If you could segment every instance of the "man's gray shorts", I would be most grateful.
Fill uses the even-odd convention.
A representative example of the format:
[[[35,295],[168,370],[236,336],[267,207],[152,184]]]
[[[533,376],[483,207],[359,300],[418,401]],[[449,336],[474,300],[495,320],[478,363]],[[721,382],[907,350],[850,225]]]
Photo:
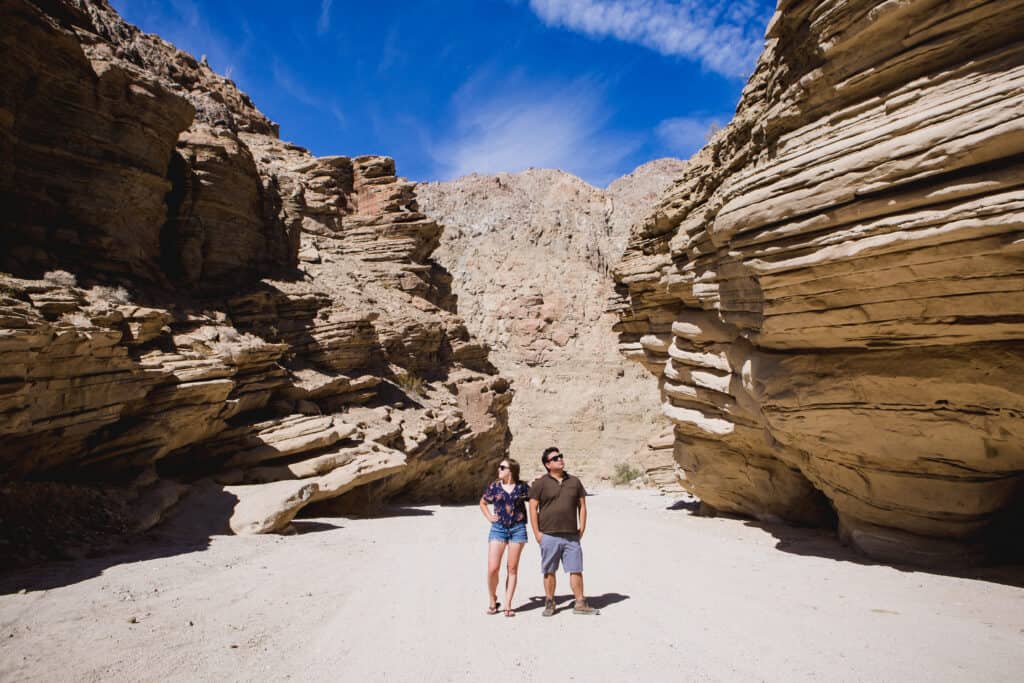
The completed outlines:
[[[581,573],[583,569],[583,556],[578,534],[545,534],[541,538],[540,544],[542,573],[551,574],[556,572],[560,561],[566,573]]]

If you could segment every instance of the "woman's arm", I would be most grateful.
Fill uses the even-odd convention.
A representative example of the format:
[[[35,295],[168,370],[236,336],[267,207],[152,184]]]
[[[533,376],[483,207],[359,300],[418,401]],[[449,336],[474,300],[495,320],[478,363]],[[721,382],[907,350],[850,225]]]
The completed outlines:
[[[479,506],[484,516],[489,522],[493,523],[498,521],[498,517],[491,512],[486,501],[482,497],[479,502]]]

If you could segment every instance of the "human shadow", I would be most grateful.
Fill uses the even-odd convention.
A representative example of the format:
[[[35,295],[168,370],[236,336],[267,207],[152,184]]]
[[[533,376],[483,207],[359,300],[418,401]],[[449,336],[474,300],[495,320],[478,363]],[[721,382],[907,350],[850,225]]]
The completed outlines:
[[[598,609],[604,609],[611,605],[630,599],[630,595],[612,592],[599,595],[586,597],[587,604]],[[544,596],[529,596],[528,602],[516,608],[516,612],[527,612],[544,608],[545,600]],[[575,597],[571,594],[564,594],[554,596],[556,607],[556,613],[571,608]]]
[[[610,592],[599,595],[586,597],[587,604],[595,608],[604,609],[609,606],[630,599],[630,596],[620,593]]]

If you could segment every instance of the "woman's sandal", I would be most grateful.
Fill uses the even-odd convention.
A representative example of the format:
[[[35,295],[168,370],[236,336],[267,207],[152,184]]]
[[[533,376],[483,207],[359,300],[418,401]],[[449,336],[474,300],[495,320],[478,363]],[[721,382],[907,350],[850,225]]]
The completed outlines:
[[[496,602],[492,605],[487,608],[486,614],[490,615],[494,615],[498,613],[500,604],[499,602]]]
[[[507,617],[515,617],[516,613],[514,609],[509,608],[504,610],[504,616]]]

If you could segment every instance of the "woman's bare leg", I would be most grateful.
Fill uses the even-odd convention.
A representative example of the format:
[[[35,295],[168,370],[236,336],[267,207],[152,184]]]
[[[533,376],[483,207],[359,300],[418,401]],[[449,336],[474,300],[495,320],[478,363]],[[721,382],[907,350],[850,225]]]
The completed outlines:
[[[503,553],[507,544],[501,541],[490,541],[488,547],[488,564],[487,575],[488,583],[489,607],[495,605],[497,600],[496,592],[498,584],[500,567]]]
[[[506,613],[510,612],[512,608],[512,601],[517,584],[517,577],[519,561],[526,543],[510,543],[509,547],[507,565],[506,592],[506,600],[505,605]]]

